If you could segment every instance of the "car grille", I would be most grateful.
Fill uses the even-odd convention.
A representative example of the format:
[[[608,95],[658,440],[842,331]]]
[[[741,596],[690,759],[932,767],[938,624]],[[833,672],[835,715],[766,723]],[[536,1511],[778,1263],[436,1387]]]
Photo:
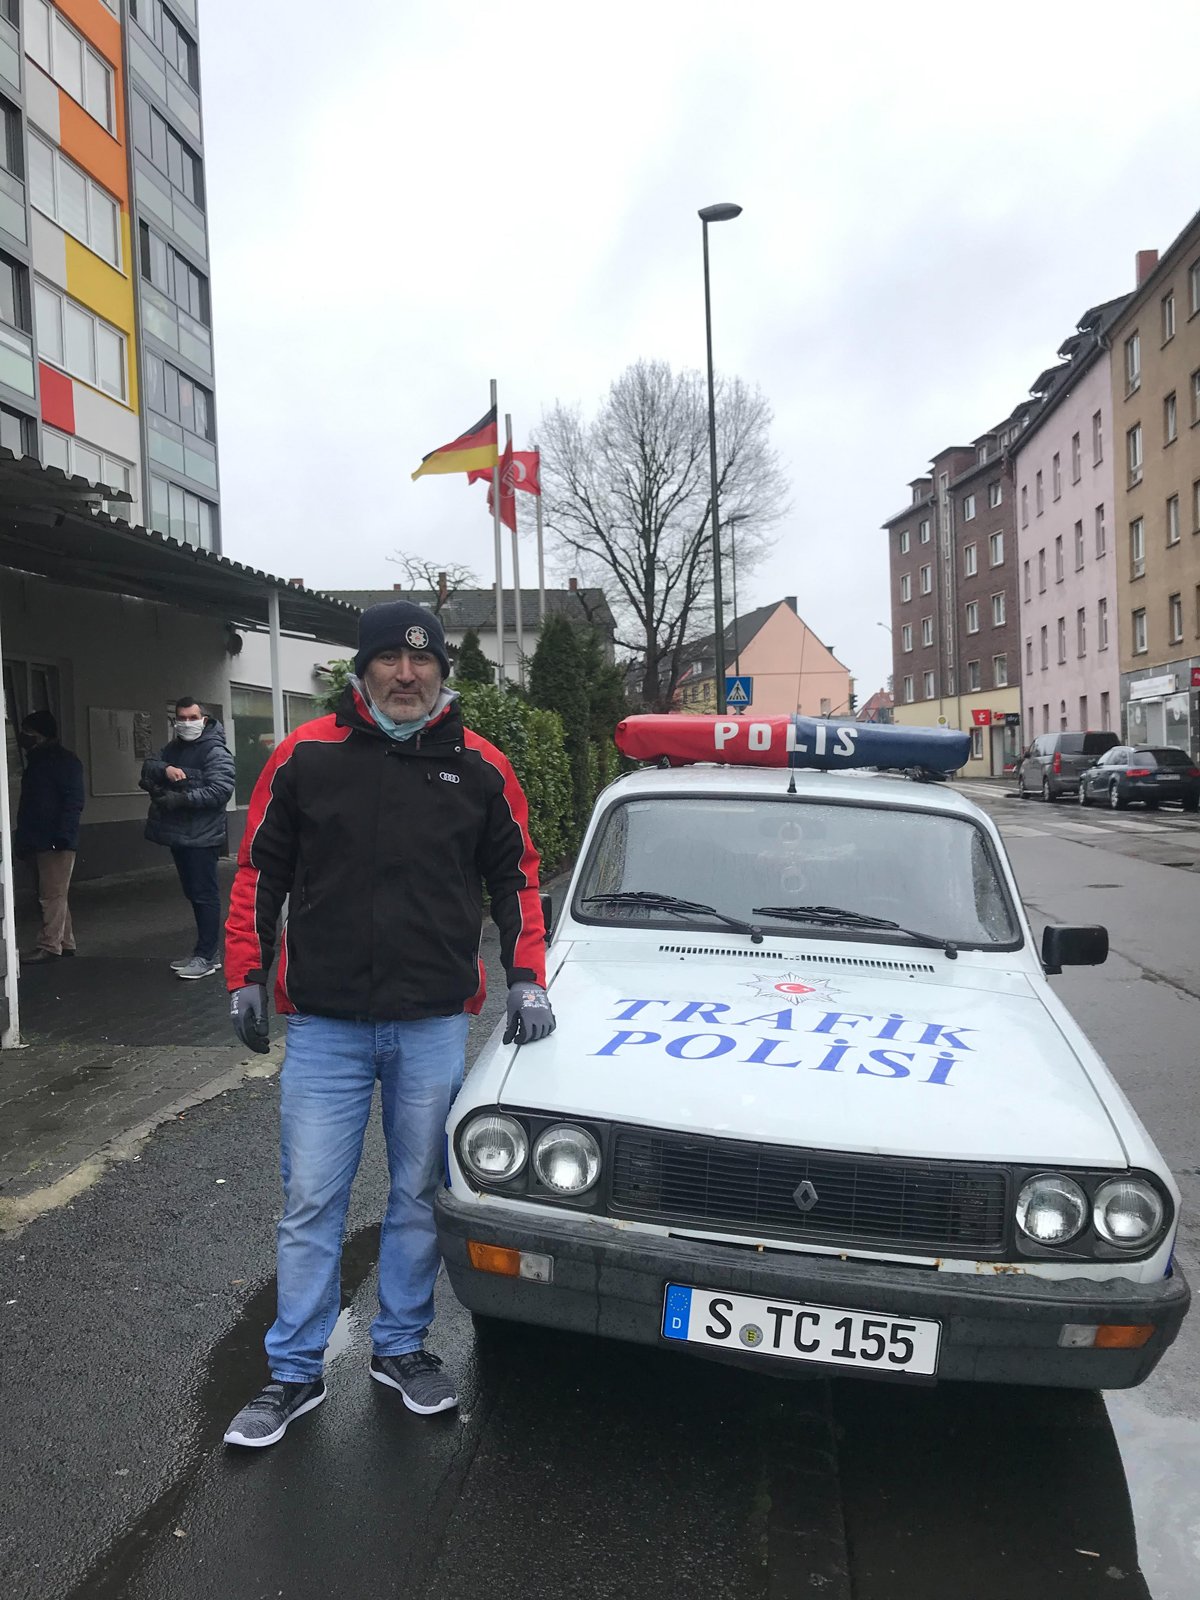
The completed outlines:
[[[680,1226],[711,1225],[725,1232],[808,1241],[850,1250],[856,1246],[972,1256],[999,1254],[1004,1247],[1008,1212],[1006,1171],[972,1164],[851,1156],[629,1128],[614,1130],[610,1186],[611,1213]],[[807,1181],[817,1195],[802,1193],[809,1210],[797,1203],[796,1190]]]

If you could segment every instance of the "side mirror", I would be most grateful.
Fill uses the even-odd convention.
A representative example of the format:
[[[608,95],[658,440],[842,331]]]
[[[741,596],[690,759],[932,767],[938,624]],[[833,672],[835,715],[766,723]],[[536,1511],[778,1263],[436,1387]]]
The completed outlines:
[[[548,894],[541,894],[540,901],[544,922],[545,934],[548,941],[551,934],[553,922],[553,906],[552,897]]]
[[[1064,966],[1100,965],[1106,961],[1109,951],[1109,931],[1103,926],[1072,926],[1048,925],[1043,929],[1042,946],[1042,961],[1046,974],[1060,974]]]

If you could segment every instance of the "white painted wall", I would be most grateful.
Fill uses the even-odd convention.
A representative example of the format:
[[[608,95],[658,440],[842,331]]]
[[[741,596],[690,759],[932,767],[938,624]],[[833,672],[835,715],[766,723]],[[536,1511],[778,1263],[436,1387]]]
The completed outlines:
[[[284,636],[280,641],[280,667],[283,690],[295,693],[317,694],[325,687],[324,681],[315,675],[314,667],[338,659],[348,659],[355,653],[343,645]],[[230,661],[230,681],[241,685],[269,690],[271,686],[269,634],[245,631],[240,633],[243,643],[242,651]]]

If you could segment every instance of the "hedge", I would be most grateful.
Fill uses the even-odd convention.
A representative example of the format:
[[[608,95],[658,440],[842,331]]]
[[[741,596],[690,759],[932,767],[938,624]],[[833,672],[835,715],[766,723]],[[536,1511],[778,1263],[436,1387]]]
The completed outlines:
[[[544,872],[556,869],[568,859],[579,842],[575,831],[572,781],[561,721],[557,713],[533,707],[519,697],[492,686],[455,681],[452,686],[459,692],[464,724],[501,749],[511,762],[529,803],[529,831],[542,859]]]

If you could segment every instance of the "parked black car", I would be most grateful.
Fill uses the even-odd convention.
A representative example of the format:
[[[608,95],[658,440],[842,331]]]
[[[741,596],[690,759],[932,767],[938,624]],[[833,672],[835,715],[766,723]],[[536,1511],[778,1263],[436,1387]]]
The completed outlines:
[[[1036,793],[1045,801],[1056,801],[1065,795],[1076,795],[1079,791],[1080,776],[1106,752],[1119,744],[1118,734],[1110,731],[1060,731],[1039,735],[1025,752],[1017,771],[1018,793],[1023,800]]]
[[[1107,752],[1100,761],[1082,774],[1079,790],[1080,804],[1104,803],[1115,809],[1123,809],[1134,800],[1152,809],[1163,803],[1179,803],[1186,812],[1200,810],[1200,770],[1185,751],[1170,747],[1117,746]]]

